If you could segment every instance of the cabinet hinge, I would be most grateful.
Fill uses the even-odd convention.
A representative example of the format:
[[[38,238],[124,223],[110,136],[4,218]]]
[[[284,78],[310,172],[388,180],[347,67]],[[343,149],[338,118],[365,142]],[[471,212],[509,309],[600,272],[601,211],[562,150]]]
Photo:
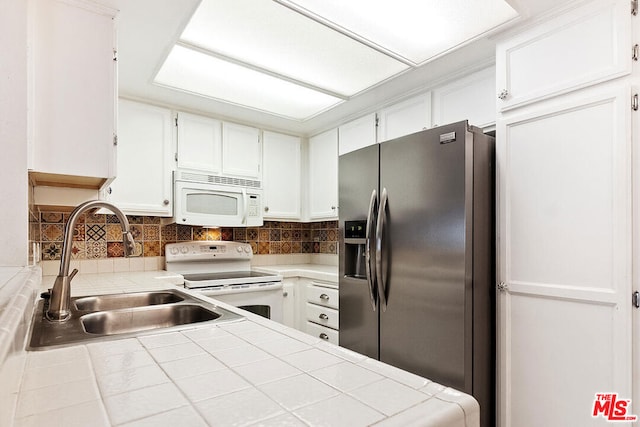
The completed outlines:
[[[636,291],[632,293],[632,303],[635,308],[640,308],[640,292]]]
[[[632,97],[632,102],[631,107],[633,111],[638,111],[639,107],[639,96],[638,94],[634,94]]]
[[[174,156],[175,161],[177,162],[178,160],[178,153],[176,152]]]
[[[118,136],[115,134],[114,133],[113,140],[113,145],[116,146],[118,145]]]
[[[177,115],[174,119],[175,121],[175,126],[178,127],[178,119]]]
[[[115,49],[113,49],[113,61],[117,61],[118,59],[117,50]]]
[[[508,287],[506,283],[504,282],[499,282],[496,287],[498,291],[503,292],[507,291],[508,289]]]
[[[375,126],[376,128],[379,127],[379,118],[378,114],[375,114]]]
[[[634,17],[635,16],[638,14],[638,0],[631,0],[631,13]]]
[[[635,44],[632,49],[632,59],[637,62],[640,55],[640,46],[637,44]]]

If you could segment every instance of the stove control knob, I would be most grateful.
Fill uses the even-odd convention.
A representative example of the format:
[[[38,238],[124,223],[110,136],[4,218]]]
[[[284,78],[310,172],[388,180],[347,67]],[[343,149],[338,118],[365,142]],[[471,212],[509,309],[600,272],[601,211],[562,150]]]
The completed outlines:
[[[237,247],[237,252],[240,253],[242,253],[242,247],[240,246]]]
[[[178,248],[174,247],[173,246],[170,250],[170,252],[172,255],[176,255],[178,252]]]
[[[183,254],[187,254],[189,250],[190,249],[186,246],[182,246],[181,248],[180,246],[180,252]]]
[[[251,252],[251,246],[247,245],[245,246],[244,247],[244,252],[248,254]]]

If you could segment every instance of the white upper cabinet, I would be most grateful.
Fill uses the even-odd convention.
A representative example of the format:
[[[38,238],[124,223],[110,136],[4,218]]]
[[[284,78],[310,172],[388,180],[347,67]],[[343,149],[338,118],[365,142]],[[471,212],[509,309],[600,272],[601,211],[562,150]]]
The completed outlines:
[[[495,125],[496,116],[495,73],[495,67],[492,66],[459,79],[434,89],[432,93],[433,101],[433,127],[468,119],[469,124],[483,128]]]
[[[231,123],[223,122],[222,129],[222,173],[226,176],[235,176],[253,179],[260,180],[261,176],[261,163],[262,153],[259,129],[252,127]]]
[[[423,130],[431,128],[431,93],[426,93],[411,98],[385,108],[380,111],[379,120],[379,127],[378,142],[382,142]]]
[[[92,3],[76,1],[39,0],[33,2],[30,18],[30,39],[29,112],[30,156],[29,165],[36,183],[50,181],[94,188],[99,188],[116,175],[116,144],[115,135],[117,87],[116,82],[114,11]]]
[[[263,131],[263,175],[264,197],[264,219],[300,219],[301,213],[301,189],[300,185],[301,169],[301,141],[299,137],[290,136],[272,132]]]
[[[172,216],[172,177],[173,137],[172,114],[170,110],[126,100],[119,99],[118,126],[119,132],[117,177],[110,186],[110,193],[106,198],[121,208],[126,213],[131,215]]]
[[[338,135],[337,129],[332,129],[309,139],[309,150],[308,154],[309,174],[309,219],[336,219],[338,215]]]
[[[177,116],[177,125],[178,129],[177,146],[178,151],[177,160],[177,167],[181,169],[190,169],[216,175],[220,174],[222,169],[221,154],[222,144],[221,121],[206,117],[180,112]]]
[[[503,111],[566,92],[584,87],[627,74],[631,72],[631,50],[632,46],[630,5],[628,0],[609,0],[591,2],[567,14],[548,21],[504,42],[498,43],[496,56],[498,109]]]
[[[340,155],[377,143],[376,132],[376,114],[373,113],[342,125],[338,128],[339,150]]]
[[[179,112],[177,116],[177,167],[181,169],[188,169],[214,175],[221,175],[248,179],[260,181],[262,174],[261,170],[262,150],[259,129],[253,127],[230,123],[207,117],[187,113]]]

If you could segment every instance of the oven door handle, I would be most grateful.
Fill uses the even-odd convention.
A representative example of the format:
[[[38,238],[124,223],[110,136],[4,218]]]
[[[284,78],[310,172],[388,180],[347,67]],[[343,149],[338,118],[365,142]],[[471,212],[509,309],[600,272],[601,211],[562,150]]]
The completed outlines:
[[[247,223],[248,209],[248,196],[245,188],[242,188],[243,206],[243,213],[242,224],[246,224]]]

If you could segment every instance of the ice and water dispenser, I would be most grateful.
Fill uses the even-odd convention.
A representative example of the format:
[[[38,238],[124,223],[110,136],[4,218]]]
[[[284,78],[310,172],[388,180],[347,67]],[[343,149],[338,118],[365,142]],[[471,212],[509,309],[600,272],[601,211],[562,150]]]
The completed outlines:
[[[365,264],[366,258],[365,248],[366,238],[366,220],[360,221],[345,221],[344,232],[344,244],[345,252],[344,256],[345,268],[344,272],[345,276],[363,279],[366,278]]]

